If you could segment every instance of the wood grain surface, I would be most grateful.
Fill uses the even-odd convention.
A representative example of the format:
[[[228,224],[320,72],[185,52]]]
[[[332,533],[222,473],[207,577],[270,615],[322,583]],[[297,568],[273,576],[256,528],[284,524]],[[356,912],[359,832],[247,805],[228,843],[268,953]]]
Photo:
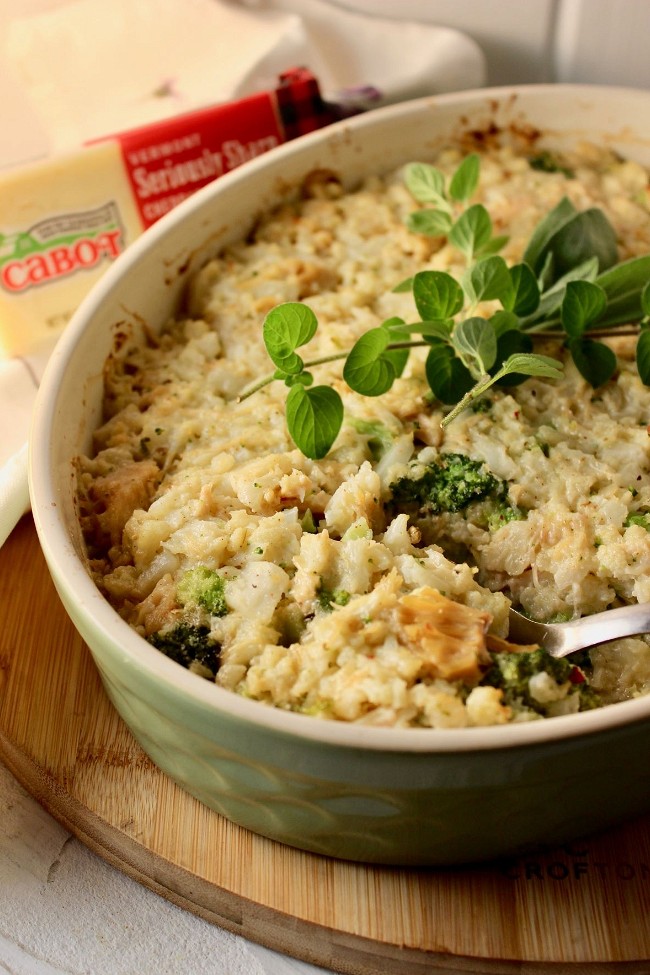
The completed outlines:
[[[19,780],[63,825],[106,860],[175,903],[231,931],[314,964],[355,975],[468,972],[531,975],[535,973],[650,973],[650,817],[560,849],[492,864],[454,870],[380,868],[338,861],[300,852],[255,835],[224,820],[178,788],[144,754],[106,698],[88,650],[68,620],[51,583],[29,515],[22,520],[0,553],[0,755]]]

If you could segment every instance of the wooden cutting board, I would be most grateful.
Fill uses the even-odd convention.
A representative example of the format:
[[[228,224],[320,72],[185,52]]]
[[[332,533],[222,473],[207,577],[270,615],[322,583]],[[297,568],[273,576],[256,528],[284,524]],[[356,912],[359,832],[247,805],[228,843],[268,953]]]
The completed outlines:
[[[452,870],[382,868],[338,861],[300,852],[265,839],[229,823],[178,788],[146,757],[106,698],[87,649],[70,624],[50,581],[30,517],[25,517],[0,552],[0,755],[24,786],[69,830],[107,861],[175,903],[231,931],[306,961],[356,975],[433,973],[604,973],[650,973],[650,816],[604,835],[547,853],[482,866]]]

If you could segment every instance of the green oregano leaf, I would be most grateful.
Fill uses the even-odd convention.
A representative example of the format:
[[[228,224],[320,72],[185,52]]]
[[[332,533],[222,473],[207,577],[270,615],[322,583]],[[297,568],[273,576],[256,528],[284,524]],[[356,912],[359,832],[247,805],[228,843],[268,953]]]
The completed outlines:
[[[454,349],[444,342],[433,342],[425,363],[425,374],[430,387],[437,400],[444,404],[454,403],[472,387],[474,382],[472,375],[456,355]]]
[[[646,318],[650,317],[650,280],[648,280],[641,293],[641,309],[643,314]]]
[[[605,309],[607,301],[604,289],[593,282],[579,280],[569,282],[566,287],[560,311],[563,328],[572,339],[578,339],[588,327],[599,319]]]
[[[574,362],[578,370],[592,387],[598,388],[609,380],[615,371],[617,366],[616,356],[612,349],[601,342],[586,338],[576,338],[569,341],[568,346]]]
[[[531,336],[517,329],[509,329],[497,335],[497,363],[503,363],[512,355],[516,353],[527,353],[531,351],[533,347]]]
[[[520,373],[530,377],[543,377],[553,379],[559,379],[563,370],[562,363],[558,360],[548,356],[531,353],[514,353],[504,362],[496,376],[500,374],[504,376]]]
[[[481,246],[475,252],[477,256],[487,256],[498,253],[508,242],[510,239],[508,235],[498,235],[491,238]]]
[[[489,318],[498,340],[505,332],[514,331],[520,332],[520,324],[518,316],[514,312],[505,310],[498,310]]]
[[[424,321],[451,320],[463,308],[464,298],[462,287],[453,277],[445,272],[437,271],[422,271],[415,275],[413,281],[413,295],[417,310]]]
[[[564,295],[567,284],[574,280],[585,280],[592,281],[596,280],[598,272],[598,262],[595,257],[584,262],[561,277],[546,290],[541,295],[538,307],[533,313],[524,315],[521,322],[522,329],[527,329],[539,322],[544,322],[547,327],[551,327],[555,325],[560,325],[559,311]]]
[[[415,162],[406,166],[404,175],[406,187],[415,199],[423,203],[446,204],[445,181],[443,173],[431,164]]]
[[[274,351],[275,359],[271,356],[278,367],[277,374],[277,378],[283,378],[286,382],[286,378],[290,376],[296,376],[300,374],[304,368],[304,361],[297,353],[291,352],[287,352],[283,357],[280,351]]]
[[[341,428],[344,413],[343,404],[339,395],[335,390],[327,386],[316,386],[308,389],[300,383],[291,387],[286,401],[286,419],[289,432],[293,440],[303,454],[311,459],[316,460],[323,458],[331,448]]]
[[[475,204],[464,211],[451,228],[448,237],[449,241],[455,246],[470,260],[490,239],[492,235],[492,223],[489,213],[482,204]]]
[[[535,228],[531,236],[523,256],[523,261],[530,266],[535,273],[539,274],[546,258],[549,243],[561,227],[565,225],[577,212],[575,207],[568,198],[564,197],[549,213],[545,215]]]
[[[512,289],[506,297],[506,301],[501,300],[504,308],[515,313],[519,316],[527,316],[536,311],[540,303],[540,290],[533,272],[527,264],[521,263],[510,267],[509,272],[511,280]]]
[[[444,341],[449,341],[450,335],[455,321],[451,319],[440,320],[422,321],[401,325],[396,327],[392,330],[395,335],[402,334],[420,334],[426,341],[430,338],[440,339]]]
[[[285,383],[289,388],[297,384],[301,384],[304,386],[311,386],[314,380],[313,375],[305,369],[299,373],[294,375],[287,375],[283,377]]]
[[[449,185],[449,195],[452,199],[460,202],[464,202],[472,196],[476,189],[479,180],[480,160],[478,154],[473,153],[465,157],[453,175]]]
[[[392,293],[406,293],[412,291],[414,277],[409,277],[396,285],[391,289]]]
[[[503,258],[496,256],[491,256],[480,259],[468,269],[464,277],[465,290],[470,300],[475,303],[483,301],[500,300],[506,308],[511,298],[513,288],[512,281],[508,268]]]
[[[650,278],[650,253],[636,258],[631,258],[612,267],[597,276],[596,281],[605,291],[607,298],[607,309],[598,323],[599,328],[635,321],[643,314],[642,297]]]
[[[601,210],[594,208],[578,212],[568,198],[564,198],[538,225],[533,234],[524,254],[524,260],[542,280],[544,290],[554,281],[591,258],[596,259],[601,273],[618,261],[618,249],[615,231]]]
[[[412,212],[408,217],[406,222],[408,228],[411,232],[433,237],[446,236],[450,231],[452,224],[452,220],[448,213],[441,210],[433,209],[424,209]]]
[[[296,302],[287,302],[277,306],[268,313],[263,324],[263,338],[268,354],[275,365],[284,373],[294,376],[303,370],[303,360],[295,353],[295,349],[309,342],[317,330],[317,320],[315,314],[307,305]]]
[[[384,358],[391,363],[394,371],[394,377],[398,378],[402,375],[410,354],[410,350],[408,347],[395,349],[388,348],[384,354]]]
[[[533,343],[530,336],[516,328],[512,328],[497,334],[497,351],[496,360],[497,364],[505,362],[516,354],[527,354],[532,351]],[[498,385],[511,387],[518,385],[528,377],[524,372],[511,372],[496,381]],[[498,371],[498,365],[489,371],[494,374]],[[490,320],[494,322],[496,315]]]
[[[403,348],[392,348],[388,347],[383,354],[383,358],[392,364],[396,379],[402,374],[409,357],[410,351],[409,347]],[[400,331],[406,324],[400,317],[392,317],[383,322],[381,326],[387,333],[390,342],[401,339]]]
[[[477,378],[487,373],[492,367],[496,359],[497,349],[497,339],[493,325],[490,321],[479,317],[472,317],[458,322],[452,334],[452,343],[470,373],[475,373]]]
[[[406,324],[403,319],[397,316],[392,316],[391,318],[387,319],[382,322],[380,327],[387,331],[390,334],[395,331],[397,331]]]
[[[594,207],[579,213],[561,227],[548,244],[548,249],[553,254],[555,278],[560,276],[590,258],[597,257],[599,265],[599,270],[603,271],[615,264],[618,259],[618,248],[616,234],[602,210]]]
[[[386,349],[390,341],[390,332],[386,329],[379,327],[370,330],[362,335],[354,345],[346,359],[343,370],[343,378],[351,389],[366,396],[378,396],[388,391],[403,368],[409,353],[409,349],[395,350]]]
[[[638,339],[636,349],[636,361],[639,374],[642,381],[646,386],[650,386],[650,330],[643,330]]]
[[[556,279],[553,254],[549,251],[545,255],[538,274],[538,283],[541,293],[545,292],[552,287]]]

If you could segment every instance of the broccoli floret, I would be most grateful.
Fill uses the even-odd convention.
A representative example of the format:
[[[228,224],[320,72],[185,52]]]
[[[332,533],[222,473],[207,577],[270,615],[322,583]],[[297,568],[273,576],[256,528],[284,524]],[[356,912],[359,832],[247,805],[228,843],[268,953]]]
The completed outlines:
[[[526,516],[522,510],[515,506],[509,504],[505,498],[499,498],[494,501],[487,515],[488,525],[489,532],[495,532],[504,525],[515,520],[524,520]]]
[[[648,531],[650,531],[650,513],[635,512],[631,512],[627,517],[624,523],[625,528],[635,525],[645,528]]]
[[[205,626],[198,626],[183,622],[179,622],[167,631],[154,633],[148,637],[149,642],[164,654],[187,668],[194,664],[207,669],[214,677],[219,669],[220,644],[210,639],[210,629]]]
[[[463,454],[449,453],[442,457],[439,464],[430,464],[419,477],[411,478],[407,476],[400,478],[390,486],[394,503],[398,505],[415,504],[426,513],[437,514],[460,511],[472,502],[482,499],[499,487],[500,483],[487,469],[484,462],[473,460]]]
[[[321,587],[318,593],[318,601],[321,609],[328,612],[331,611],[334,605],[343,606],[347,605],[350,599],[350,593],[341,589],[332,590]]]
[[[199,606],[212,616],[223,616],[227,614],[228,608],[225,598],[225,579],[215,571],[204,566],[199,566],[184,573],[177,587],[177,597],[182,606],[192,605]]]
[[[546,706],[531,695],[529,682],[532,677],[543,672],[547,673],[557,685],[563,685],[568,681],[572,683],[580,697],[580,710],[588,710],[601,705],[597,694],[588,685],[582,666],[588,666],[589,657],[586,652],[580,655],[580,667],[577,661],[577,653],[570,661],[565,658],[559,660],[551,656],[542,648],[529,652],[500,652],[491,654],[492,663],[480,683],[500,688],[503,692],[504,702],[511,706],[522,705],[541,714],[546,713]]]

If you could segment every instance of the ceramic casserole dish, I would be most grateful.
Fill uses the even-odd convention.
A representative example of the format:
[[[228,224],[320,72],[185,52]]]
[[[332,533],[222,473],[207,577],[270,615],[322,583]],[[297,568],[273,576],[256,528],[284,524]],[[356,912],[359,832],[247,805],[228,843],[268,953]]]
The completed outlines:
[[[350,188],[368,173],[384,172],[410,160],[429,158],[463,134],[511,128],[532,133],[542,147],[563,148],[585,138],[650,166],[650,94],[638,91],[569,86],[529,86],[454,94],[408,102],[359,116],[278,148],[209,185],[158,222],[117,259],[78,310],[52,355],[38,398],[30,444],[30,491],[39,538],[60,598],[90,650],[111,701],[151,759],[186,790],[227,819],[274,840],[328,856],[388,864],[443,865],[510,855],[540,844],[558,844],[650,810],[650,696],[541,721],[461,729],[389,728],[329,721],[266,706],[214,685],[167,658],[130,628],[101,596],[88,573],[75,500],[74,459],[88,449],[101,417],[103,366],[124,323],[143,321],[156,332],[178,308],[190,276],[221,248],[245,235],[260,214],[289,195],[312,170],[334,170]]]

